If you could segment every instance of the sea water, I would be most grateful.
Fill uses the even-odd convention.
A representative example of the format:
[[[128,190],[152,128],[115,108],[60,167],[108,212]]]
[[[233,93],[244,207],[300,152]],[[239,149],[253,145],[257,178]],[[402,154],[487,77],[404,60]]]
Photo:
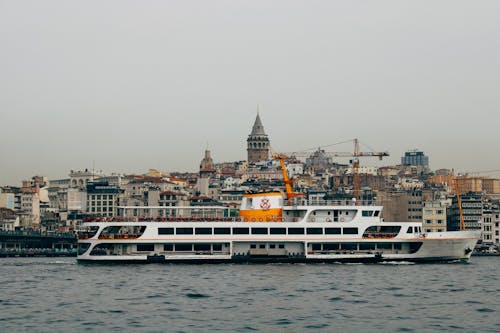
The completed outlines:
[[[154,264],[137,265],[133,264],[78,264],[74,258],[0,258],[0,332],[284,332],[500,332],[500,257],[473,257],[469,263],[412,264],[408,263],[354,264],[211,264],[198,265]]]

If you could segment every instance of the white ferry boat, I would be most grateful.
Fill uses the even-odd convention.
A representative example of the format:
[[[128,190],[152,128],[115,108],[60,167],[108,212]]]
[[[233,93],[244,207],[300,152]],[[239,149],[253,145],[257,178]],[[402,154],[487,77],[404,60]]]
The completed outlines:
[[[244,194],[238,217],[229,217],[227,207],[120,207],[120,217],[95,219],[84,223],[78,235],[79,246],[77,259],[82,262],[128,262],[207,263],[238,262],[368,262],[401,261],[419,262],[468,260],[480,235],[479,231],[423,232],[421,223],[399,222],[385,222],[381,217],[382,207],[356,201],[328,202],[312,205],[297,197],[285,205],[281,192]],[[126,216],[134,209],[148,209],[152,217],[139,218]]]

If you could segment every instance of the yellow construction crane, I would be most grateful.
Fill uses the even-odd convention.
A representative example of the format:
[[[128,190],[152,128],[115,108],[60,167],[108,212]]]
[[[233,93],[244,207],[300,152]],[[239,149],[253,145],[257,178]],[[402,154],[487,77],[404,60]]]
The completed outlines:
[[[289,179],[289,178],[285,163],[285,159],[289,157],[288,156],[281,154],[275,154],[271,157],[280,161],[281,170],[282,172],[285,185],[287,199],[289,200],[295,197],[302,196],[303,194],[304,193],[299,193],[293,192],[292,186],[291,185],[293,181],[293,180]]]
[[[354,144],[354,152],[324,152],[324,156],[329,157],[352,157],[353,178],[354,198],[359,199],[360,184],[359,179],[359,157],[378,157],[381,161],[383,157],[389,156],[389,152],[361,152],[359,148],[359,142],[357,138],[353,140]],[[301,152],[286,153],[281,156],[304,157],[309,157],[314,153],[305,151]],[[319,147],[320,149],[323,147]]]

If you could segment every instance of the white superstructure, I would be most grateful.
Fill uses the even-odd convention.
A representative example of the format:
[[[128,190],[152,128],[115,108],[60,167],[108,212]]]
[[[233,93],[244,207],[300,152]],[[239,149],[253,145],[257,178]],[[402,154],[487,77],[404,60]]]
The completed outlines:
[[[423,233],[422,223],[398,222],[386,222],[381,219],[382,206],[363,205],[354,201],[326,202],[322,205],[311,206],[303,202],[281,207],[280,215],[265,215],[265,211],[275,209],[260,204],[256,207],[256,194],[243,198],[242,207],[254,209],[256,218],[251,218],[247,211],[245,216],[229,217],[225,207],[148,207],[160,210],[159,218],[109,218],[85,222],[79,234],[78,261],[189,262],[324,262],[328,261],[349,262],[412,261],[435,261],[468,260],[480,234],[476,231],[437,232]],[[121,207],[121,212],[138,207]]]

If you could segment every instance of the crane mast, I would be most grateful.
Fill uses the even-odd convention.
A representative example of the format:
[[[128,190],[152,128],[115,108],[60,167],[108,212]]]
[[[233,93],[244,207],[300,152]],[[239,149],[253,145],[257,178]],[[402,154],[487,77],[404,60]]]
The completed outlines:
[[[273,156],[273,158],[277,159],[280,161],[280,165],[285,185],[287,199],[289,200],[295,197],[301,196],[304,194],[300,193],[294,193],[291,185],[293,181],[294,180],[290,180],[288,174],[285,163],[285,159],[289,157],[287,156],[282,154],[278,154]]]

